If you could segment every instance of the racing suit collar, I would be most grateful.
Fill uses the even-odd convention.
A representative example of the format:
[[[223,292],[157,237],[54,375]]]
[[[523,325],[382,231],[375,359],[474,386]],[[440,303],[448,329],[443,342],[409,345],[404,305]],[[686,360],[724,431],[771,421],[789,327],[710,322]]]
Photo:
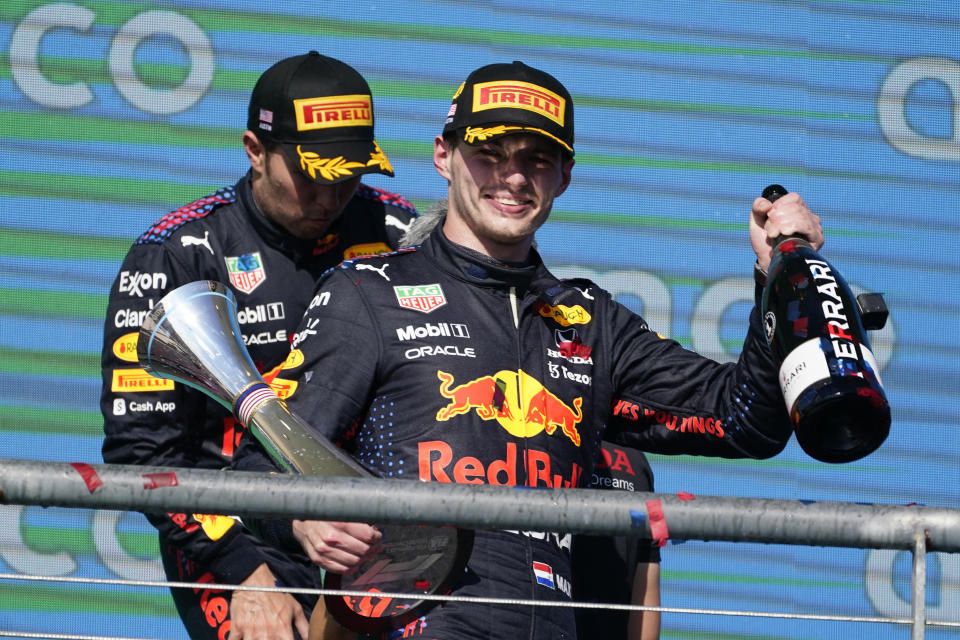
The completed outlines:
[[[317,245],[317,240],[304,240],[296,237],[269,219],[256,202],[252,192],[251,173],[248,169],[247,174],[237,184],[237,194],[250,216],[251,222],[265,242],[291,256],[295,263],[311,258],[313,249]]]
[[[542,260],[536,250],[532,249],[526,262],[520,265],[503,263],[486,255],[450,241],[442,231],[443,219],[441,218],[433,229],[430,235],[421,248],[444,270],[459,279],[480,286],[512,286],[524,291],[528,289],[536,276],[541,275],[543,268]]]

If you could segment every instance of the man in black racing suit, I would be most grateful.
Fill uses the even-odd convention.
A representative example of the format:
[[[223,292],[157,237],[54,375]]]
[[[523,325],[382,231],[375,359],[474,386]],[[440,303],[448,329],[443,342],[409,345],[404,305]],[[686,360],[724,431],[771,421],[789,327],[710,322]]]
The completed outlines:
[[[251,97],[248,129],[242,136],[252,169],[236,183],[164,216],[133,244],[111,289],[104,333],[102,408],[105,421],[104,461],[111,463],[214,469],[229,467],[243,428],[222,406],[198,391],[148,375],[137,365],[137,332],[145,315],[166,292],[191,281],[207,279],[226,283],[237,297],[238,320],[245,346],[269,383],[290,350],[289,341],[311,297],[319,275],[345,258],[392,251],[417,212],[398,195],[359,184],[362,173],[393,173],[373,137],[372,111],[360,126],[311,130],[296,130],[295,105],[314,104],[314,112],[330,107],[343,94],[370,107],[369,89],[360,74],[342,62],[313,53],[283,60],[264,72]],[[161,554],[167,577],[173,581],[304,587],[317,586],[318,570],[304,557],[284,554],[256,540],[240,523],[223,515],[158,513],[146,515],[159,532]],[[171,589],[177,609],[192,638],[226,638],[272,629],[280,637],[292,637],[295,626],[305,639],[307,626],[301,607],[308,612],[315,598],[250,591],[237,592],[205,589]],[[287,146],[296,142],[292,158],[320,153],[350,159],[331,175],[289,158]]]
[[[577,535],[573,537],[573,591],[576,602],[587,602],[660,606],[660,544],[666,541],[654,541],[643,531],[641,535],[630,537],[623,536]],[[604,608],[577,608],[576,615],[578,640],[605,640],[611,638],[621,638],[625,640],[657,640],[660,636],[660,612],[652,610],[623,611]],[[590,488],[652,493],[654,489],[654,475],[646,456],[640,451],[604,440],[589,483]],[[605,434],[605,439],[614,435],[609,430]]]
[[[344,263],[325,276],[292,342],[294,353],[278,376],[293,388],[288,407],[384,477],[404,480],[558,488],[586,486],[605,424],[624,430],[628,445],[661,453],[764,458],[781,452],[791,433],[777,382],[776,369],[754,309],[738,364],[718,364],[659,336],[641,319],[588,280],[559,280],[546,269],[533,246],[533,235],[569,182],[573,161],[573,123],[569,92],[551,76],[518,62],[485,66],[472,73],[456,93],[443,135],[435,140],[434,166],[449,183],[449,210],[420,248]],[[453,595],[571,602],[570,535],[525,531],[479,531],[466,573]],[[572,608],[450,602],[438,606],[397,634],[433,638],[575,638]],[[795,193],[771,207],[756,201],[752,210],[751,237],[762,269],[771,259],[767,239],[783,231],[802,233],[818,246],[823,241],[818,221]],[[347,534],[309,537],[304,529],[338,524],[294,521],[295,538],[318,554],[350,552],[359,560],[370,545]],[[245,437],[234,466],[251,471],[275,468],[252,439]]]

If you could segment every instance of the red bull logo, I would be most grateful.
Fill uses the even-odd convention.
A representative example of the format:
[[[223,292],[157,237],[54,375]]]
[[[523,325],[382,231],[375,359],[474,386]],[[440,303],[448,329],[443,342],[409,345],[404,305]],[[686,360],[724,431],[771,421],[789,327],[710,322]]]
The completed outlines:
[[[516,486],[521,483],[531,487],[570,488],[581,486],[583,468],[575,462],[567,469],[557,469],[554,460],[549,453],[532,447],[519,450],[515,442],[505,442],[503,457],[484,462],[471,455],[459,456],[449,443],[437,440],[418,443],[418,468],[420,482],[432,482]]]
[[[340,238],[339,234],[331,233],[317,240],[312,252],[313,256],[321,255],[337,246]]]
[[[517,437],[533,437],[543,431],[552,436],[558,429],[579,447],[582,439],[576,427],[582,419],[582,397],[576,397],[570,407],[546,388],[539,381],[522,370],[514,372],[503,370],[493,375],[483,376],[456,386],[452,375],[442,371],[437,372],[440,383],[439,393],[450,402],[438,411],[436,417],[437,421],[445,421],[473,410],[484,420],[495,420],[509,433]]]

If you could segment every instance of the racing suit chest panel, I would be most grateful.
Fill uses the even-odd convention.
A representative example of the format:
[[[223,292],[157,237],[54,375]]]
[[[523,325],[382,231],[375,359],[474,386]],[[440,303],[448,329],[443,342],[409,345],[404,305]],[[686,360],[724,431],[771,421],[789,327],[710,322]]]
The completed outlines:
[[[564,327],[536,310],[541,303],[534,294],[518,296],[519,328],[514,323],[509,286],[464,286],[417,254],[363,260],[353,275],[375,321],[383,351],[378,364],[380,385],[363,420],[362,436],[351,444],[355,457],[391,476],[428,481],[525,485],[543,487],[578,487],[591,464],[595,429],[592,391],[593,359],[561,355],[556,332]],[[572,342],[576,332],[565,331],[561,343]]]
[[[118,363],[108,352],[113,343],[138,328],[142,318],[166,292],[193,280],[208,279],[224,283],[235,293],[241,338],[255,364],[269,382],[289,353],[290,339],[311,298],[317,278],[355,247],[383,251],[397,244],[401,229],[384,230],[384,216],[391,216],[399,226],[409,221],[415,213],[356,195],[325,241],[298,241],[267,221],[253,203],[249,183],[245,179],[200,201],[208,211],[193,216],[197,202],[165,216],[130,249],[111,292],[105,332],[103,405],[106,421],[107,440],[104,451],[110,462],[163,464],[217,468],[228,466],[242,427],[238,424],[231,435],[232,417],[218,403],[178,384],[152,392],[125,393],[111,388],[112,370],[121,366],[136,367],[138,363]],[[159,441],[163,450],[151,453],[146,443],[131,445],[120,440],[144,436],[127,429],[134,424]]]
[[[377,365],[379,385],[350,446],[357,459],[388,477],[431,482],[526,485],[544,488],[580,486],[592,452],[591,389],[582,376],[592,376],[592,359],[572,356],[573,333],[565,332],[561,342],[569,357],[545,351],[558,349],[556,331],[563,326],[538,311],[539,297],[531,292],[517,296],[518,327],[515,323],[509,286],[466,286],[415,252],[361,260],[344,270],[363,299],[363,314],[373,320],[359,320],[356,324],[374,328],[381,349]],[[455,592],[459,595],[565,600],[570,596],[569,535],[539,532],[480,531],[464,584]],[[548,609],[531,616],[526,609],[512,616],[514,636],[484,635],[484,627],[473,627],[479,637],[560,637],[573,626],[569,610]],[[457,604],[428,615],[426,628],[436,630],[488,621],[471,609],[459,620]],[[305,351],[317,339],[336,340],[323,332],[304,342]],[[564,375],[560,362],[583,375],[578,379]],[[490,617],[503,618],[503,611],[492,611]],[[306,360],[324,364],[308,354]],[[331,301],[342,291],[334,288]],[[341,307],[337,316],[348,317]]]

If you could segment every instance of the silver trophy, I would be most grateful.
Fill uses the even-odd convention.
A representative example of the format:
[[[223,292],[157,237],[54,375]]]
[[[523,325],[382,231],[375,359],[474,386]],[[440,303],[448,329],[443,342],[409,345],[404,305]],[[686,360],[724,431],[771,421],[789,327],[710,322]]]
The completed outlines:
[[[221,282],[202,280],[186,284],[166,294],[143,321],[136,349],[141,366],[152,375],[177,381],[205,393],[231,411],[282,468],[290,473],[331,476],[376,477],[289,410],[258,372],[241,340],[234,294]],[[360,597],[325,596],[327,608],[339,622],[352,630],[374,633],[392,630],[420,617],[438,601],[421,599],[416,596],[448,592],[462,574],[472,547],[473,531],[451,527],[410,525],[376,525],[384,532],[380,553],[347,576],[327,573],[323,584],[328,588],[370,592]],[[411,593],[411,599],[380,598],[374,594],[388,592]]]

